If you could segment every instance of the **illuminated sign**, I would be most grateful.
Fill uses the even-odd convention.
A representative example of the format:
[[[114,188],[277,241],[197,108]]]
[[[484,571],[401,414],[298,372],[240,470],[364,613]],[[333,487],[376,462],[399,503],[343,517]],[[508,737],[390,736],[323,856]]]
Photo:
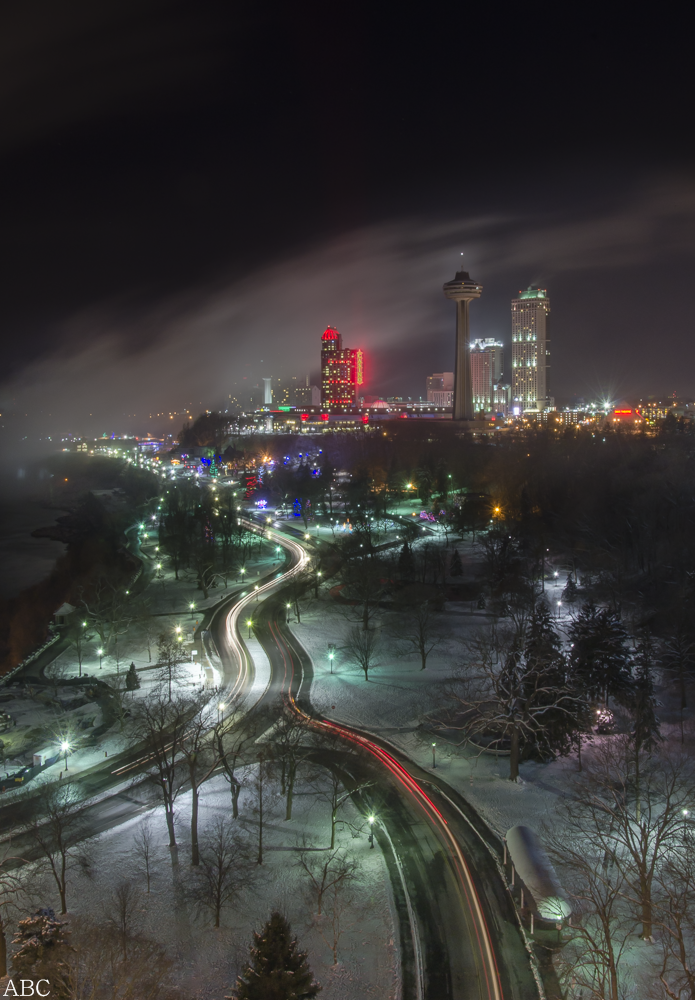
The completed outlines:
[[[361,386],[364,382],[364,370],[363,351],[359,348],[356,352],[356,384]]]
[[[615,409],[613,414],[620,415],[632,415],[632,409]]]

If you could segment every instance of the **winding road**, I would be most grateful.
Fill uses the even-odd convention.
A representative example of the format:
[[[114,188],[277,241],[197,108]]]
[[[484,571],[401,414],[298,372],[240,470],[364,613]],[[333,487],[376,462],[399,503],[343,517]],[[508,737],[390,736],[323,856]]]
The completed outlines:
[[[244,704],[244,729],[256,739],[267,730],[283,701],[290,704],[320,738],[316,759],[339,772],[362,813],[376,812],[375,836],[387,860],[398,914],[403,976],[403,1000],[538,1000],[542,993],[496,858],[466,801],[380,738],[319,716],[311,706],[312,661],[287,624],[282,592],[292,577],[306,572],[310,559],[305,547],[284,531],[247,522],[256,530],[261,530],[287,552],[289,565],[259,581],[258,588],[224,602],[214,611],[207,625],[223,667],[224,687],[219,700]],[[136,787],[123,789],[123,777],[136,778],[148,765],[142,747],[134,747],[78,779],[84,800],[100,796],[82,811],[92,834],[120,824],[149,806]],[[259,690],[256,668],[239,628],[251,606],[255,634],[268,659],[271,669]],[[34,796],[0,809],[0,834],[30,819],[37,806]],[[31,857],[29,837],[21,835],[13,839],[13,851]]]

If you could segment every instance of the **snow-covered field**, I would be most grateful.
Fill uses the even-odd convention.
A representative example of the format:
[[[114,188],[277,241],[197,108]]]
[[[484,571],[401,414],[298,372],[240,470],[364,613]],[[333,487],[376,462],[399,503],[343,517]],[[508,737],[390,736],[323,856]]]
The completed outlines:
[[[342,809],[337,841],[359,865],[359,874],[340,922],[344,930],[338,945],[338,964],[333,966],[330,899],[324,902],[325,914],[318,919],[306,876],[295,865],[303,843],[326,850],[330,842],[330,811],[327,803],[299,776],[291,822],[284,821],[284,803],[276,786],[274,805],[265,804],[263,866],[257,866],[253,885],[223,910],[220,929],[187,898],[186,887],[191,871],[187,833],[190,811],[190,793],[177,800],[177,836],[181,841],[177,852],[170,852],[162,809],[144,804],[141,816],[99,836],[91,847],[94,879],[76,873],[68,891],[69,915],[102,920],[114,909],[113,893],[123,880],[132,881],[138,890],[137,917],[133,930],[164,944],[175,965],[174,978],[183,997],[217,1000],[226,995],[247,956],[253,930],[261,928],[273,908],[286,914],[321,985],[326,1000],[355,1000],[372,997],[388,1000],[399,998],[399,957],[385,860],[378,847],[370,851],[362,818],[348,800]],[[218,816],[247,836],[253,853],[257,851],[258,821],[254,811],[255,796],[253,768],[239,774],[246,785],[240,796],[240,819],[232,820],[229,787],[220,776],[206,783],[201,791],[199,829],[201,848]],[[148,817],[156,838],[155,871],[149,895],[134,850],[134,835]],[[32,877],[29,907],[52,906],[58,910],[56,887],[48,877]]]

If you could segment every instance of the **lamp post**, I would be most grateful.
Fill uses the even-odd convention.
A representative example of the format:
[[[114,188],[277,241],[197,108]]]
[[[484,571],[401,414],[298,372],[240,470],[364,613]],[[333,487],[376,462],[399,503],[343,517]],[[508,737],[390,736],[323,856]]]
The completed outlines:
[[[259,595],[258,593],[259,589],[259,585],[255,585],[254,589],[255,589],[256,593],[256,597],[257,603],[259,599]]]
[[[373,849],[374,845],[374,834],[373,825],[376,818],[372,815],[368,816],[368,821],[370,825],[370,831],[368,839],[370,845],[370,849]]]
[[[683,808],[682,812],[683,818],[683,839],[684,843],[687,842],[687,818],[689,814],[689,810]]]
[[[562,604],[562,602],[561,601],[557,601],[557,610],[558,608],[557,614],[558,619],[560,616],[560,611]]]
[[[333,674],[333,661],[335,653],[335,648],[336,648],[334,643],[328,643],[328,655],[330,666],[330,673]]]
[[[225,703],[219,703],[218,706],[218,724],[222,719],[223,721],[224,717]]]
[[[286,623],[289,624],[290,619],[291,603],[287,603],[286,606],[287,613],[286,616]]]
[[[70,745],[67,740],[63,740],[60,745],[61,752],[65,753],[64,754],[65,766],[65,770],[68,771],[68,753],[70,749]]]
[[[433,768],[436,768],[436,743],[432,741],[431,748],[432,748]]]
[[[247,623],[248,629],[248,638],[251,638],[251,629],[253,625],[253,621],[252,619],[248,619],[246,625]]]

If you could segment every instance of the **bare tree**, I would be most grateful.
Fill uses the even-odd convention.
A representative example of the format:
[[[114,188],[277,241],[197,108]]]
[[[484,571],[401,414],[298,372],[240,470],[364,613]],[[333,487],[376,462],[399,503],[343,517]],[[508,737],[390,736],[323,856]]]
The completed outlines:
[[[419,586],[405,588],[397,604],[398,612],[395,618],[389,625],[389,634],[398,642],[400,650],[416,653],[420,658],[422,670],[426,669],[428,656],[438,646],[447,639],[448,633],[441,611],[439,597],[433,594],[430,589]]]
[[[103,649],[107,652],[113,643],[118,666],[118,638],[129,630],[134,617],[133,607],[128,593],[102,576],[94,585],[93,592],[89,599],[83,598],[82,605],[87,623],[99,636]]]
[[[217,710],[212,706],[205,695],[191,702],[192,714],[189,719],[185,737],[181,742],[181,751],[186,762],[191,790],[191,862],[193,866],[199,865],[198,825],[199,797],[200,786],[210,777],[220,762],[218,751],[218,743],[212,734],[212,716]]]
[[[581,835],[577,836],[564,830],[545,841],[549,854],[557,866],[570,897],[574,916],[570,939],[561,952],[558,961],[558,970],[567,1000],[623,1000],[621,960],[634,925],[622,906],[625,883],[621,872],[601,849]]]
[[[359,616],[363,630],[367,631],[375,618],[380,612],[380,603],[385,589],[387,568],[379,558],[368,556],[361,556],[346,562],[343,572],[343,577],[347,598],[357,602],[361,609]],[[345,605],[348,615],[352,618],[350,605]]]
[[[684,1000],[695,996],[695,864],[689,839],[684,830],[684,841],[681,847],[670,851],[665,863],[660,869],[658,876],[659,888],[656,921],[661,931],[662,961],[656,993],[658,997],[670,1000]]]
[[[353,662],[356,662],[363,671],[366,681],[369,681],[369,671],[376,666],[377,655],[380,647],[380,636],[373,630],[364,630],[356,625],[349,628],[343,648]]]
[[[160,626],[156,618],[146,607],[139,620],[148,654],[148,662],[152,663],[152,647],[154,642],[160,631]]]
[[[236,898],[241,891],[251,885],[257,873],[257,867],[253,862],[247,841],[241,839],[222,818],[218,818],[207,836],[203,839],[198,866],[192,874],[188,890],[189,896],[201,910],[208,910],[214,918],[214,927],[219,928],[223,908]]]
[[[328,921],[327,925],[319,926],[319,933],[332,952],[334,966],[338,964],[338,950],[341,939],[347,930],[353,926],[355,921],[348,923],[346,917],[354,901],[353,897],[348,890],[348,884],[343,881],[334,882],[327,892],[327,913]]]
[[[230,726],[230,719],[226,718],[222,724],[215,727],[213,735],[217,753],[225,780],[229,783],[232,801],[232,812],[233,818],[237,819],[239,814],[238,803],[242,785],[237,775],[237,768],[245,748],[254,739],[249,733],[240,729],[233,721]]]
[[[339,768],[330,766],[319,770],[313,777],[312,784],[315,794],[329,804],[331,829],[330,845],[329,849],[334,850],[336,843],[336,837],[338,824],[344,822],[339,817],[340,810],[353,794],[371,786],[372,782],[364,782],[349,790],[345,787]],[[329,749],[333,749],[331,737],[324,741]]]
[[[307,757],[312,749],[306,742],[307,725],[303,718],[285,704],[281,715],[271,734],[274,750],[274,759],[280,770],[281,793],[286,796],[286,806],[285,821],[291,820],[294,789],[298,767]]]
[[[71,934],[72,954],[69,959],[71,985],[70,1000],[163,1000],[172,1000],[179,995],[171,978],[172,964],[163,947],[140,934],[128,938],[127,959],[124,959],[121,943],[110,925],[74,917],[71,921]]]
[[[157,650],[159,673],[159,679],[167,685],[168,695],[170,702],[172,698],[172,687],[174,682],[179,680],[182,672],[182,666],[186,659],[186,654],[183,648],[181,637],[176,634],[161,633],[158,637],[157,644]]]
[[[641,925],[641,937],[652,940],[654,917],[654,889],[660,870],[682,839],[684,810],[692,804],[695,788],[691,763],[685,758],[663,754],[642,760],[640,781],[640,818],[637,820],[634,775],[634,749],[627,738],[618,737],[596,748],[590,765],[576,782],[575,794],[560,805],[563,822],[588,844],[594,844],[614,863],[621,875],[622,883],[621,894]]]
[[[124,879],[118,883],[105,907],[106,925],[117,940],[121,950],[123,961],[128,962],[128,944],[139,927],[140,895],[135,886],[129,881]]]
[[[136,860],[137,870],[145,875],[148,895],[150,893],[152,880],[156,874],[157,868],[157,857],[154,834],[149,816],[147,816],[139,826],[133,837],[133,854]]]
[[[7,975],[7,932],[9,924],[9,916],[15,900],[23,885],[21,877],[18,873],[9,869],[8,863],[20,860],[10,856],[5,852],[0,861],[0,979]]]
[[[317,907],[317,915],[321,916],[324,897],[336,884],[347,884],[355,880],[359,867],[356,861],[349,858],[346,851],[341,848],[331,848],[328,852],[308,847],[305,845],[298,857],[296,864],[305,875],[309,888],[309,892]]]
[[[85,825],[81,811],[79,795],[76,787],[72,783],[55,787],[46,787],[40,797],[40,810],[33,823],[32,836],[41,856],[41,866],[52,876],[59,894],[62,914],[67,913],[67,889],[71,871],[78,869],[84,873],[90,873],[90,865]]]
[[[174,822],[174,806],[186,778],[183,767],[182,746],[191,709],[190,700],[179,698],[168,699],[160,693],[155,693],[135,703],[131,724],[131,730],[136,739],[143,741],[150,763],[148,774],[150,780],[159,790],[162,796],[169,835],[169,847],[177,847]]]
[[[82,665],[86,649],[91,638],[88,631],[87,624],[81,617],[79,620],[73,623],[71,627],[69,641],[70,648],[74,650],[78,663],[78,675],[82,677]]]

